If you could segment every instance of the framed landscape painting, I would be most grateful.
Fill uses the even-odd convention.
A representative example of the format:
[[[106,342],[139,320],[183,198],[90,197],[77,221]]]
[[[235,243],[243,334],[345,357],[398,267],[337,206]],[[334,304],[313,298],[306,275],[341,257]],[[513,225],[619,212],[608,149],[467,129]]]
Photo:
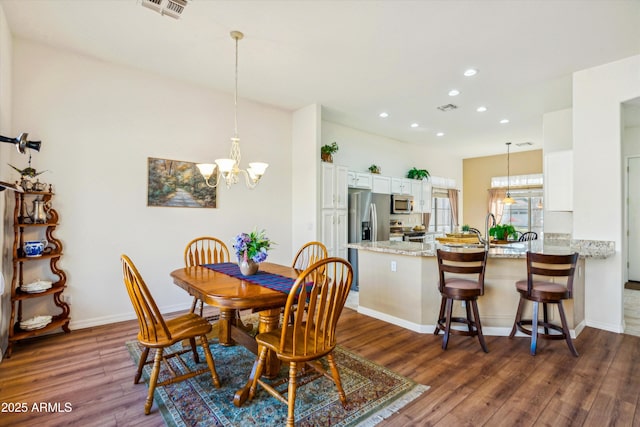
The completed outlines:
[[[216,208],[216,188],[211,188],[207,186],[195,163],[175,160],[163,159],[148,157],[148,206],[171,207]],[[215,186],[215,175],[209,181]]]

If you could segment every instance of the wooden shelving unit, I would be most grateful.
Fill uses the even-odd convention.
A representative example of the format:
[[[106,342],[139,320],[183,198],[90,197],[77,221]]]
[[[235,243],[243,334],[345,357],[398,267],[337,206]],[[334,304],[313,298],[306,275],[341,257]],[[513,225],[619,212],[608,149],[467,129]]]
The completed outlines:
[[[66,287],[66,273],[57,266],[63,254],[63,246],[61,241],[55,237],[53,233],[58,225],[58,212],[50,206],[54,194],[50,191],[15,192],[15,202],[14,213],[13,274],[11,286],[11,326],[9,330],[9,341],[6,356],[10,358],[13,344],[18,341],[47,333],[60,327],[69,334],[70,306],[62,300],[62,294]],[[49,313],[52,317],[52,321],[42,328],[27,330],[21,328],[20,324],[23,320],[23,307],[42,298],[53,298],[54,305],[60,308],[60,314]],[[51,288],[41,292],[33,293],[23,291],[25,273],[38,267],[37,263],[43,263],[48,261],[52,284]],[[46,239],[48,243],[42,255],[29,257],[25,255],[23,248],[25,240],[25,235],[37,235],[37,240]],[[29,214],[28,205],[36,200],[44,202],[44,210],[46,218],[40,222],[34,221]]]

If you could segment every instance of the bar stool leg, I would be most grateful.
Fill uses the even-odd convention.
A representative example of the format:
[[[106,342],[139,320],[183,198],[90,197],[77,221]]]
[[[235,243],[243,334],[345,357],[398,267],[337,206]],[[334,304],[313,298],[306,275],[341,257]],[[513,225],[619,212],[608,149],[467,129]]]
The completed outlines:
[[[446,299],[444,296],[441,298],[441,302],[440,309],[434,332],[434,335],[439,335],[440,327],[439,328],[440,322],[440,320],[444,318],[445,308]]]
[[[485,353],[488,353],[488,348],[485,341],[482,330],[480,318],[476,300],[472,300],[471,303],[473,310],[475,322],[478,338],[480,342],[482,348]]]
[[[453,301],[451,298],[447,298],[446,303],[446,324],[444,336],[443,335],[442,350],[446,350],[450,334],[451,323],[452,311]]]
[[[514,322],[509,338],[513,338],[514,337],[517,330],[518,323],[521,321],[521,317],[523,309],[524,301],[522,297],[520,297],[516,315]]]
[[[465,301],[465,304],[468,330],[471,334],[473,331],[474,320],[472,320],[471,313],[470,301]]]
[[[578,357],[578,353],[573,344],[567,322],[565,313],[563,307],[562,301],[558,302],[558,307],[562,324],[563,332],[565,336],[566,341],[571,352],[575,357]]]
[[[543,315],[544,329],[544,333],[548,335],[549,333],[549,329],[546,325],[548,324],[548,305],[547,303],[543,303]]]
[[[531,338],[531,345],[530,354],[535,356],[536,352],[538,333],[538,309],[539,303],[534,300],[533,305],[532,328],[531,333],[532,331]]]

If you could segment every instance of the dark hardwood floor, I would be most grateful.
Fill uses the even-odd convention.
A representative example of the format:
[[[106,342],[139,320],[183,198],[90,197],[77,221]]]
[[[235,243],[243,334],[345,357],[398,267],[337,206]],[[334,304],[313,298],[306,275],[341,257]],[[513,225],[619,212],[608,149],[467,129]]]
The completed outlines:
[[[640,338],[588,328],[574,341],[581,357],[574,358],[563,341],[541,341],[537,357],[528,355],[528,338],[486,337],[490,353],[483,353],[476,339],[452,335],[447,352],[440,349],[441,338],[430,334],[420,334],[344,309],[339,330],[340,345],[432,388],[379,426],[639,426],[640,422],[638,403],[640,392]],[[149,416],[143,414],[146,385],[133,385],[135,367],[123,343],[136,338],[137,322],[131,321],[35,339],[15,345],[12,357],[0,363],[0,426],[160,426],[165,425],[155,403]],[[16,413],[15,404],[27,403],[27,413]],[[33,411],[33,403],[50,405],[41,412]]]

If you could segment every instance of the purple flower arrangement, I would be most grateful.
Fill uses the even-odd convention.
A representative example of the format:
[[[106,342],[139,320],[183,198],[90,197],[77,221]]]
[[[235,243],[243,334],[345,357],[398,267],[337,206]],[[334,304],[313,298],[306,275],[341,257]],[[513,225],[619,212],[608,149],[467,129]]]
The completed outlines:
[[[272,243],[268,237],[266,237],[264,230],[258,231],[255,230],[250,233],[241,233],[235,237],[233,245],[238,261],[243,261],[251,260],[258,263],[265,261],[267,257],[267,252],[271,247]]]

